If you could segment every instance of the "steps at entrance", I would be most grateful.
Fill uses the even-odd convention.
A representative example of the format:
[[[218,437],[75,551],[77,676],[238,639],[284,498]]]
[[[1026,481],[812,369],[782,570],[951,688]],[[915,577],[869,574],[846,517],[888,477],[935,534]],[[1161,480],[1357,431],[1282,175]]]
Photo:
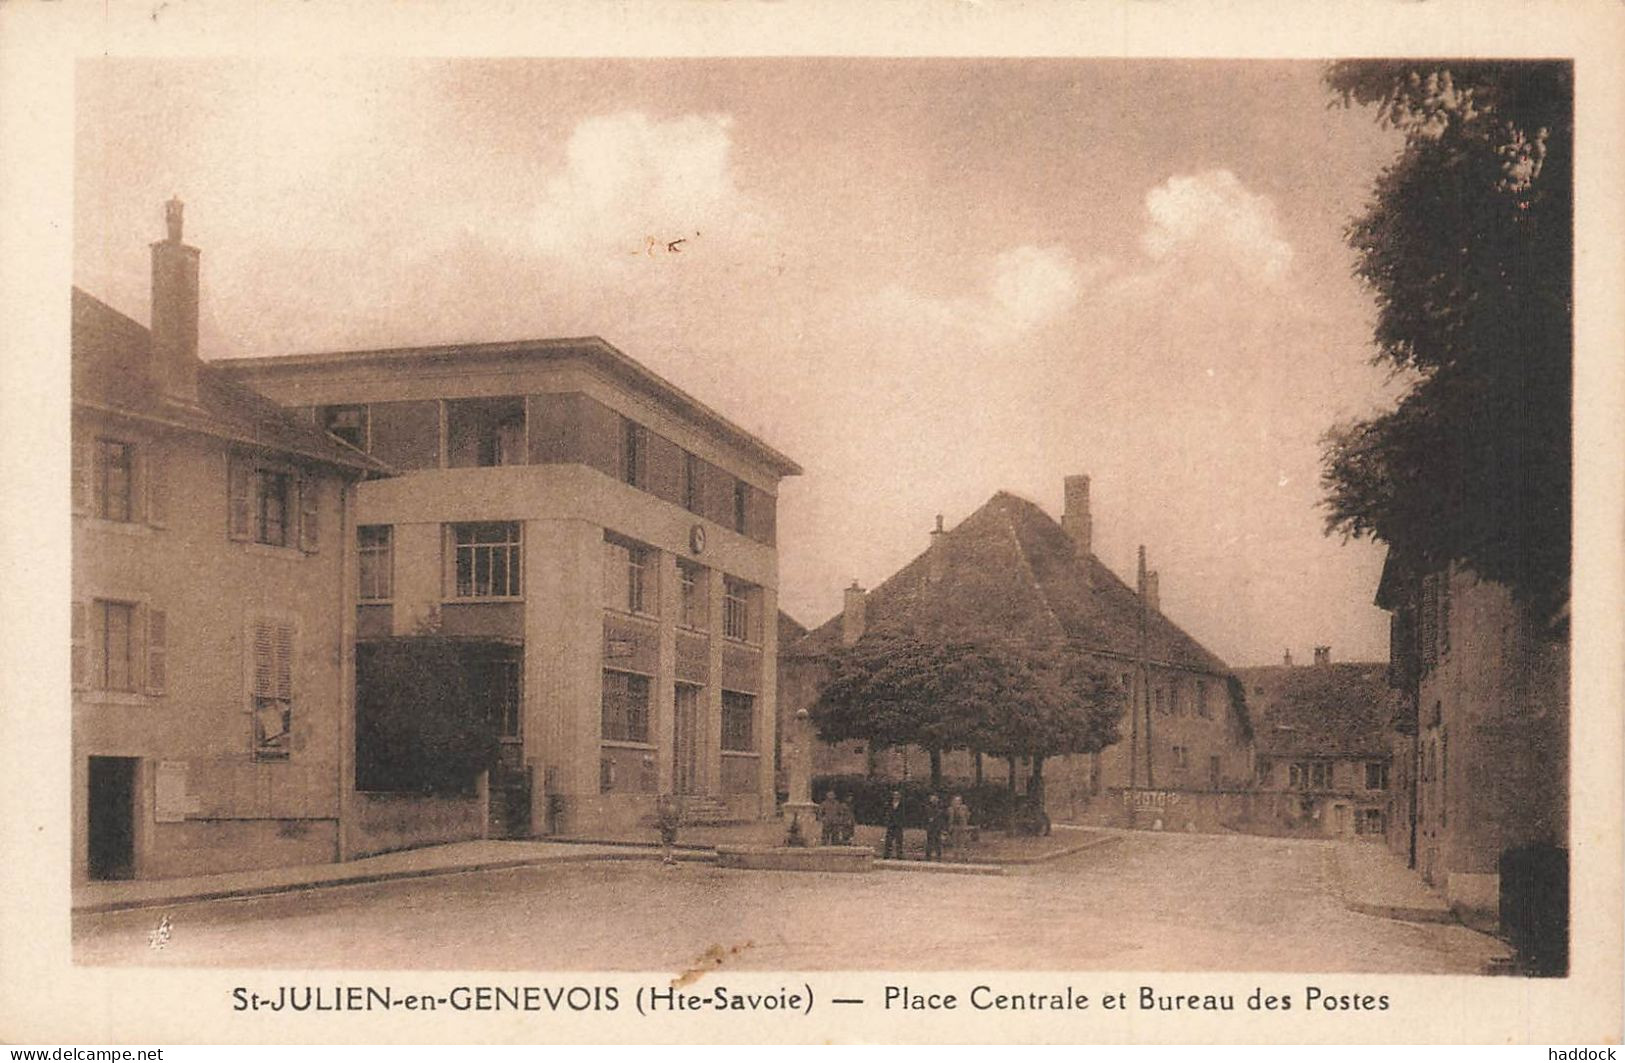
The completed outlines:
[[[722,825],[740,821],[732,815],[725,804],[711,795],[686,795],[681,798],[683,822],[692,825]]]

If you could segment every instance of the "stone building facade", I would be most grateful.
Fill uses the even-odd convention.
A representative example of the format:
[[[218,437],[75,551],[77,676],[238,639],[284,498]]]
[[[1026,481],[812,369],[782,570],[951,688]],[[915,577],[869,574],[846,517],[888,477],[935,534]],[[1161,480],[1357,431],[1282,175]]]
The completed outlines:
[[[1093,554],[1088,476],[1071,476],[1065,483],[1065,511],[1059,523],[1032,503],[1002,491],[954,528],[936,527],[927,550],[870,592],[855,585],[845,591],[844,610],[780,653],[781,715],[815,704],[824,679],[826,654],[878,628],[903,625],[953,636],[997,635],[1067,640],[1084,649],[1119,692],[1124,706],[1120,740],[1099,753],[1054,759],[1045,766],[1045,795],[1051,817],[1068,820],[1133,816],[1132,788],[1151,794],[1246,789],[1252,776],[1251,727],[1245,704],[1232,700],[1229,668],[1161,612],[1157,574],[1145,568],[1143,552],[1137,590],[1129,587]],[[928,773],[925,752],[908,748],[874,750],[859,742],[820,743],[814,754],[814,774],[866,774],[895,779]],[[961,751],[943,756],[944,777],[959,780],[1008,781],[1009,766]]]
[[[1390,678],[1403,700],[1391,737],[1395,760],[1405,762],[1400,805],[1407,813],[1388,833],[1389,844],[1460,912],[1478,921],[1495,922],[1502,918],[1502,861],[1534,847],[1567,859],[1569,805],[1569,640],[1562,622],[1537,618],[1506,588],[1456,566],[1426,572],[1389,553],[1376,601],[1391,614]]]
[[[794,463],[599,338],[584,338],[316,354],[222,362],[224,372],[390,469],[392,475],[360,485],[356,519],[360,556],[355,624],[364,654],[369,641],[429,631],[463,641],[477,659],[477,683],[501,724],[504,760],[490,780],[495,832],[520,836],[623,828],[647,819],[660,792],[682,793],[696,816],[751,818],[774,814],[778,565],[775,499],[780,478],[801,471]]]
[[[1396,806],[1388,735],[1394,708],[1385,663],[1331,663],[1329,647],[1316,647],[1314,664],[1239,668],[1236,673],[1244,688],[1255,724],[1256,796],[1251,803],[1248,829],[1383,841],[1392,819],[1403,811]]]
[[[181,204],[170,202],[167,238],[152,245],[153,286],[150,329],[77,288],[72,291],[72,864],[74,879],[155,878],[340,859],[348,854],[341,826],[348,797],[355,575],[353,485],[376,463],[332,440],[199,360],[197,347],[200,253],[183,242]]]

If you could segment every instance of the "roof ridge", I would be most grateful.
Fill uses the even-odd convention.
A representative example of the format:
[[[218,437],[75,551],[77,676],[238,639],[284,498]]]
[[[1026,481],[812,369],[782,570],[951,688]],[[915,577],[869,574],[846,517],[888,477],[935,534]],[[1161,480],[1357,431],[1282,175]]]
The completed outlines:
[[[1048,595],[1033,569],[1021,539],[1009,514],[1001,509],[999,515],[1005,528],[1009,532],[1021,569],[1037,594],[1051,623],[1064,639],[1068,634],[1066,626],[1059,618]]]

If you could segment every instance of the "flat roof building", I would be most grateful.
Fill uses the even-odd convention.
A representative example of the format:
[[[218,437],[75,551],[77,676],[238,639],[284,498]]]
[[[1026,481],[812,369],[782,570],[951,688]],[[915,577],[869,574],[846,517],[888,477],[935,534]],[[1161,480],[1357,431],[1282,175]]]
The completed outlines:
[[[597,337],[295,355],[215,363],[222,371],[394,473],[359,485],[356,629],[363,654],[369,642],[430,631],[465,642],[476,659],[475,680],[500,724],[504,755],[491,780],[492,829],[515,836],[627,829],[647,819],[660,792],[684,794],[692,817],[747,818],[773,815],[778,570],[776,509],[779,480],[802,471],[794,462]]]

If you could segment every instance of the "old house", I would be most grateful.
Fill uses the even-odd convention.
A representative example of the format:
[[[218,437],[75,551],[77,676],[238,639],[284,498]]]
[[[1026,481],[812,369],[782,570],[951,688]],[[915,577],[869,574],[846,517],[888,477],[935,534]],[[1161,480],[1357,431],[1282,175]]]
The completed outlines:
[[[1138,591],[1129,587],[1093,553],[1088,477],[1067,477],[1065,511],[1059,523],[1031,502],[1001,491],[958,525],[945,529],[940,520],[925,551],[870,592],[855,585],[845,591],[844,610],[781,652],[781,713],[790,714],[817,701],[826,653],[859,640],[867,630],[903,625],[952,637],[997,635],[1068,640],[1083,649],[1121,693],[1125,710],[1119,742],[1099,753],[1062,759],[1046,769],[1046,797],[1052,817],[1074,819],[1090,814],[1120,814],[1128,787],[1151,791],[1211,791],[1246,787],[1251,775],[1250,726],[1245,706],[1231,699],[1228,667],[1160,611],[1157,575],[1141,567]],[[851,742],[818,747],[813,758],[815,774],[866,773],[895,778],[926,773],[926,754],[910,749],[873,750]],[[962,752],[944,758],[944,774],[963,779],[1004,770]]]
[[[1255,721],[1256,790],[1249,829],[1295,831],[1338,837],[1358,837],[1380,841],[1395,813],[1388,734],[1394,707],[1387,683],[1387,666],[1380,663],[1331,663],[1329,646],[1315,647],[1314,664],[1269,666],[1236,669]]]
[[[1404,761],[1402,818],[1389,833],[1389,843],[1465,917],[1490,924],[1532,920],[1565,925],[1569,792],[1569,643],[1563,624],[1536,617],[1506,586],[1481,579],[1457,565],[1426,571],[1389,552],[1375,601],[1391,613],[1390,677],[1402,700],[1391,737],[1396,763]],[[1556,906],[1552,912],[1530,912],[1530,903]]]
[[[72,291],[72,863],[75,880],[175,876],[339,859],[348,854],[341,826],[348,788],[355,583],[353,484],[377,463],[288,414],[198,358],[199,251],[182,242],[182,204],[169,202],[166,238],[153,244],[150,327],[139,323],[79,289]]]
[[[311,354],[220,363],[230,378],[264,393],[305,422],[390,467],[395,475],[360,485],[354,532],[360,553],[353,621],[360,644],[428,630],[463,643],[477,661],[477,683],[500,726],[503,755],[489,782],[494,833],[520,836],[617,828],[645,820],[660,792],[683,794],[692,817],[749,818],[774,814],[778,565],[775,505],[780,478],[801,472],[795,463],[598,337]]]

